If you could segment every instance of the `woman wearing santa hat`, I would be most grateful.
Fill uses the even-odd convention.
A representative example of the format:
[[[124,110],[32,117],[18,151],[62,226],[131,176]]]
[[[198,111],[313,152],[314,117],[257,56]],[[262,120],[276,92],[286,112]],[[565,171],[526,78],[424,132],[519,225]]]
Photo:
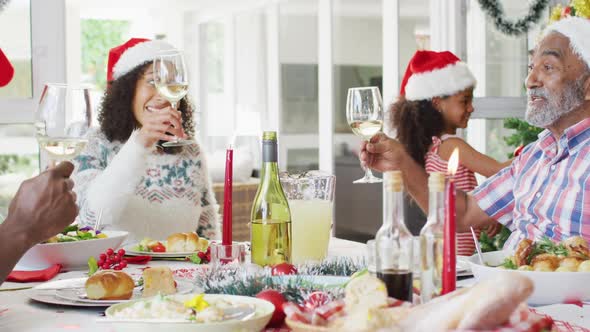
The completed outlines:
[[[198,144],[172,148],[162,148],[158,142],[171,141],[180,138],[194,138],[192,107],[185,97],[178,104],[178,110],[173,109],[168,101],[157,92],[153,76],[153,60],[159,51],[174,49],[171,45],[161,40],[133,39],[109,51],[108,76],[109,85],[103,97],[98,116],[100,127],[89,133],[87,148],[73,161],[77,167],[73,176],[80,209],[78,220],[80,224],[92,226],[101,214],[101,225],[129,232],[128,242],[138,241],[146,237],[162,239],[173,233],[196,231],[199,235],[210,239],[218,237],[218,206],[213,195],[203,152]]]
[[[475,78],[465,63],[452,53],[447,51],[443,52],[425,51],[421,50],[416,52],[410,61],[403,79],[399,98],[390,108],[393,115],[393,125],[396,130],[397,138],[416,162],[424,167],[428,173],[435,172],[447,173],[447,163],[453,150],[458,147],[460,161],[458,170],[453,178],[457,188],[466,192],[472,191],[478,184],[473,172],[489,177],[512,162],[501,163],[477,151],[456,134],[457,128],[466,128],[471,114],[474,110],[472,105],[473,93],[476,83]],[[457,254],[462,255],[470,255],[474,252],[475,246],[470,233],[457,233]],[[496,229],[490,231],[495,234]]]

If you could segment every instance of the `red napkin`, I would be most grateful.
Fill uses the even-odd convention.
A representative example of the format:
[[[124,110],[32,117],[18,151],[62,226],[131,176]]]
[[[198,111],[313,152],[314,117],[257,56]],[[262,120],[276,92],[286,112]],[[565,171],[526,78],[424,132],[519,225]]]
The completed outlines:
[[[57,275],[60,271],[62,267],[60,264],[55,264],[43,270],[33,271],[19,271],[13,270],[7,277],[6,281],[15,282],[34,282],[47,281],[51,279]]]
[[[126,260],[128,264],[147,264],[150,260],[151,262],[152,257],[148,255],[144,255],[146,256],[129,256],[125,257],[125,261]]]

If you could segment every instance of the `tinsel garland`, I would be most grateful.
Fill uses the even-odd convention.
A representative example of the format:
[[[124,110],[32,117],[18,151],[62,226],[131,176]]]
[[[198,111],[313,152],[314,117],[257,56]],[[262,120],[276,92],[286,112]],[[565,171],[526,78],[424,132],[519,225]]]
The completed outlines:
[[[529,8],[528,14],[524,17],[512,22],[505,19],[506,15],[499,0],[478,0],[481,7],[492,19],[497,29],[506,34],[516,36],[527,32],[533,24],[537,23],[541,17],[543,10],[549,5],[549,0],[535,0]]]
[[[298,275],[286,276],[272,276],[269,268],[264,269],[250,265],[228,265],[218,269],[207,270],[197,278],[196,288],[205,293],[214,294],[226,294],[248,296],[255,296],[263,290],[268,289],[273,289],[281,292],[287,301],[302,303],[311,292],[318,291],[323,291],[332,299],[338,299],[344,296],[344,291],[342,287],[335,287],[323,286],[313,282],[313,276],[349,276],[356,272],[366,268],[366,263],[364,259],[354,259],[346,257],[342,257],[324,261],[319,264],[306,264],[297,266]]]

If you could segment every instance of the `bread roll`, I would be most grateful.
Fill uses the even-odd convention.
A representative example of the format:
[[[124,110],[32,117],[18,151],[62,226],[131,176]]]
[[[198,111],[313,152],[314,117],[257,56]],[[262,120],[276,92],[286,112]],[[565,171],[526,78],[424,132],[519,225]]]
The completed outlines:
[[[583,260],[579,258],[575,257],[567,257],[560,260],[560,267],[564,267],[574,271],[577,271],[578,267]]]
[[[165,266],[156,267],[146,268],[143,272],[142,277],[144,282],[143,285],[143,290],[142,297],[148,297],[156,295],[159,293],[162,295],[167,295],[176,293],[176,284],[174,280],[172,271],[169,267]]]
[[[87,297],[94,300],[126,300],[131,298],[135,284],[131,277],[122,271],[108,270],[104,270],[96,273],[86,280],[85,286]]]
[[[531,280],[518,272],[505,272],[495,278],[483,281],[469,289],[461,289],[433,300],[412,310],[399,324],[403,331],[444,331],[457,329],[476,330],[483,330],[492,329],[502,325],[507,322],[511,315],[521,302],[530,296],[533,290],[533,284]]]
[[[168,252],[191,252],[200,251],[206,249],[208,242],[204,239],[199,239],[199,237],[196,233],[190,232],[192,233],[177,233],[170,235],[167,239],[167,243],[166,247]],[[206,247],[203,249],[203,245]]]

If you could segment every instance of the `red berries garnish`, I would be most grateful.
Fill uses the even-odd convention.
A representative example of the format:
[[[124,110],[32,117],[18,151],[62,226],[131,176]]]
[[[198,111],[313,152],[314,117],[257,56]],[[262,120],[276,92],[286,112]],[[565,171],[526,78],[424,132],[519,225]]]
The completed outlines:
[[[112,248],[108,248],[106,252],[99,255],[99,259],[97,262],[98,267],[103,270],[110,269],[117,270],[121,270],[127,266],[127,261],[124,259],[125,251],[124,249],[119,249],[116,254]]]
[[[187,257],[186,260],[198,264],[206,264],[210,262],[211,260],[211,247],[207,247],[207,251],[200,251],[194,254],[190,257]],[[198,260],[193,258],[195,254],[198,258]]]

